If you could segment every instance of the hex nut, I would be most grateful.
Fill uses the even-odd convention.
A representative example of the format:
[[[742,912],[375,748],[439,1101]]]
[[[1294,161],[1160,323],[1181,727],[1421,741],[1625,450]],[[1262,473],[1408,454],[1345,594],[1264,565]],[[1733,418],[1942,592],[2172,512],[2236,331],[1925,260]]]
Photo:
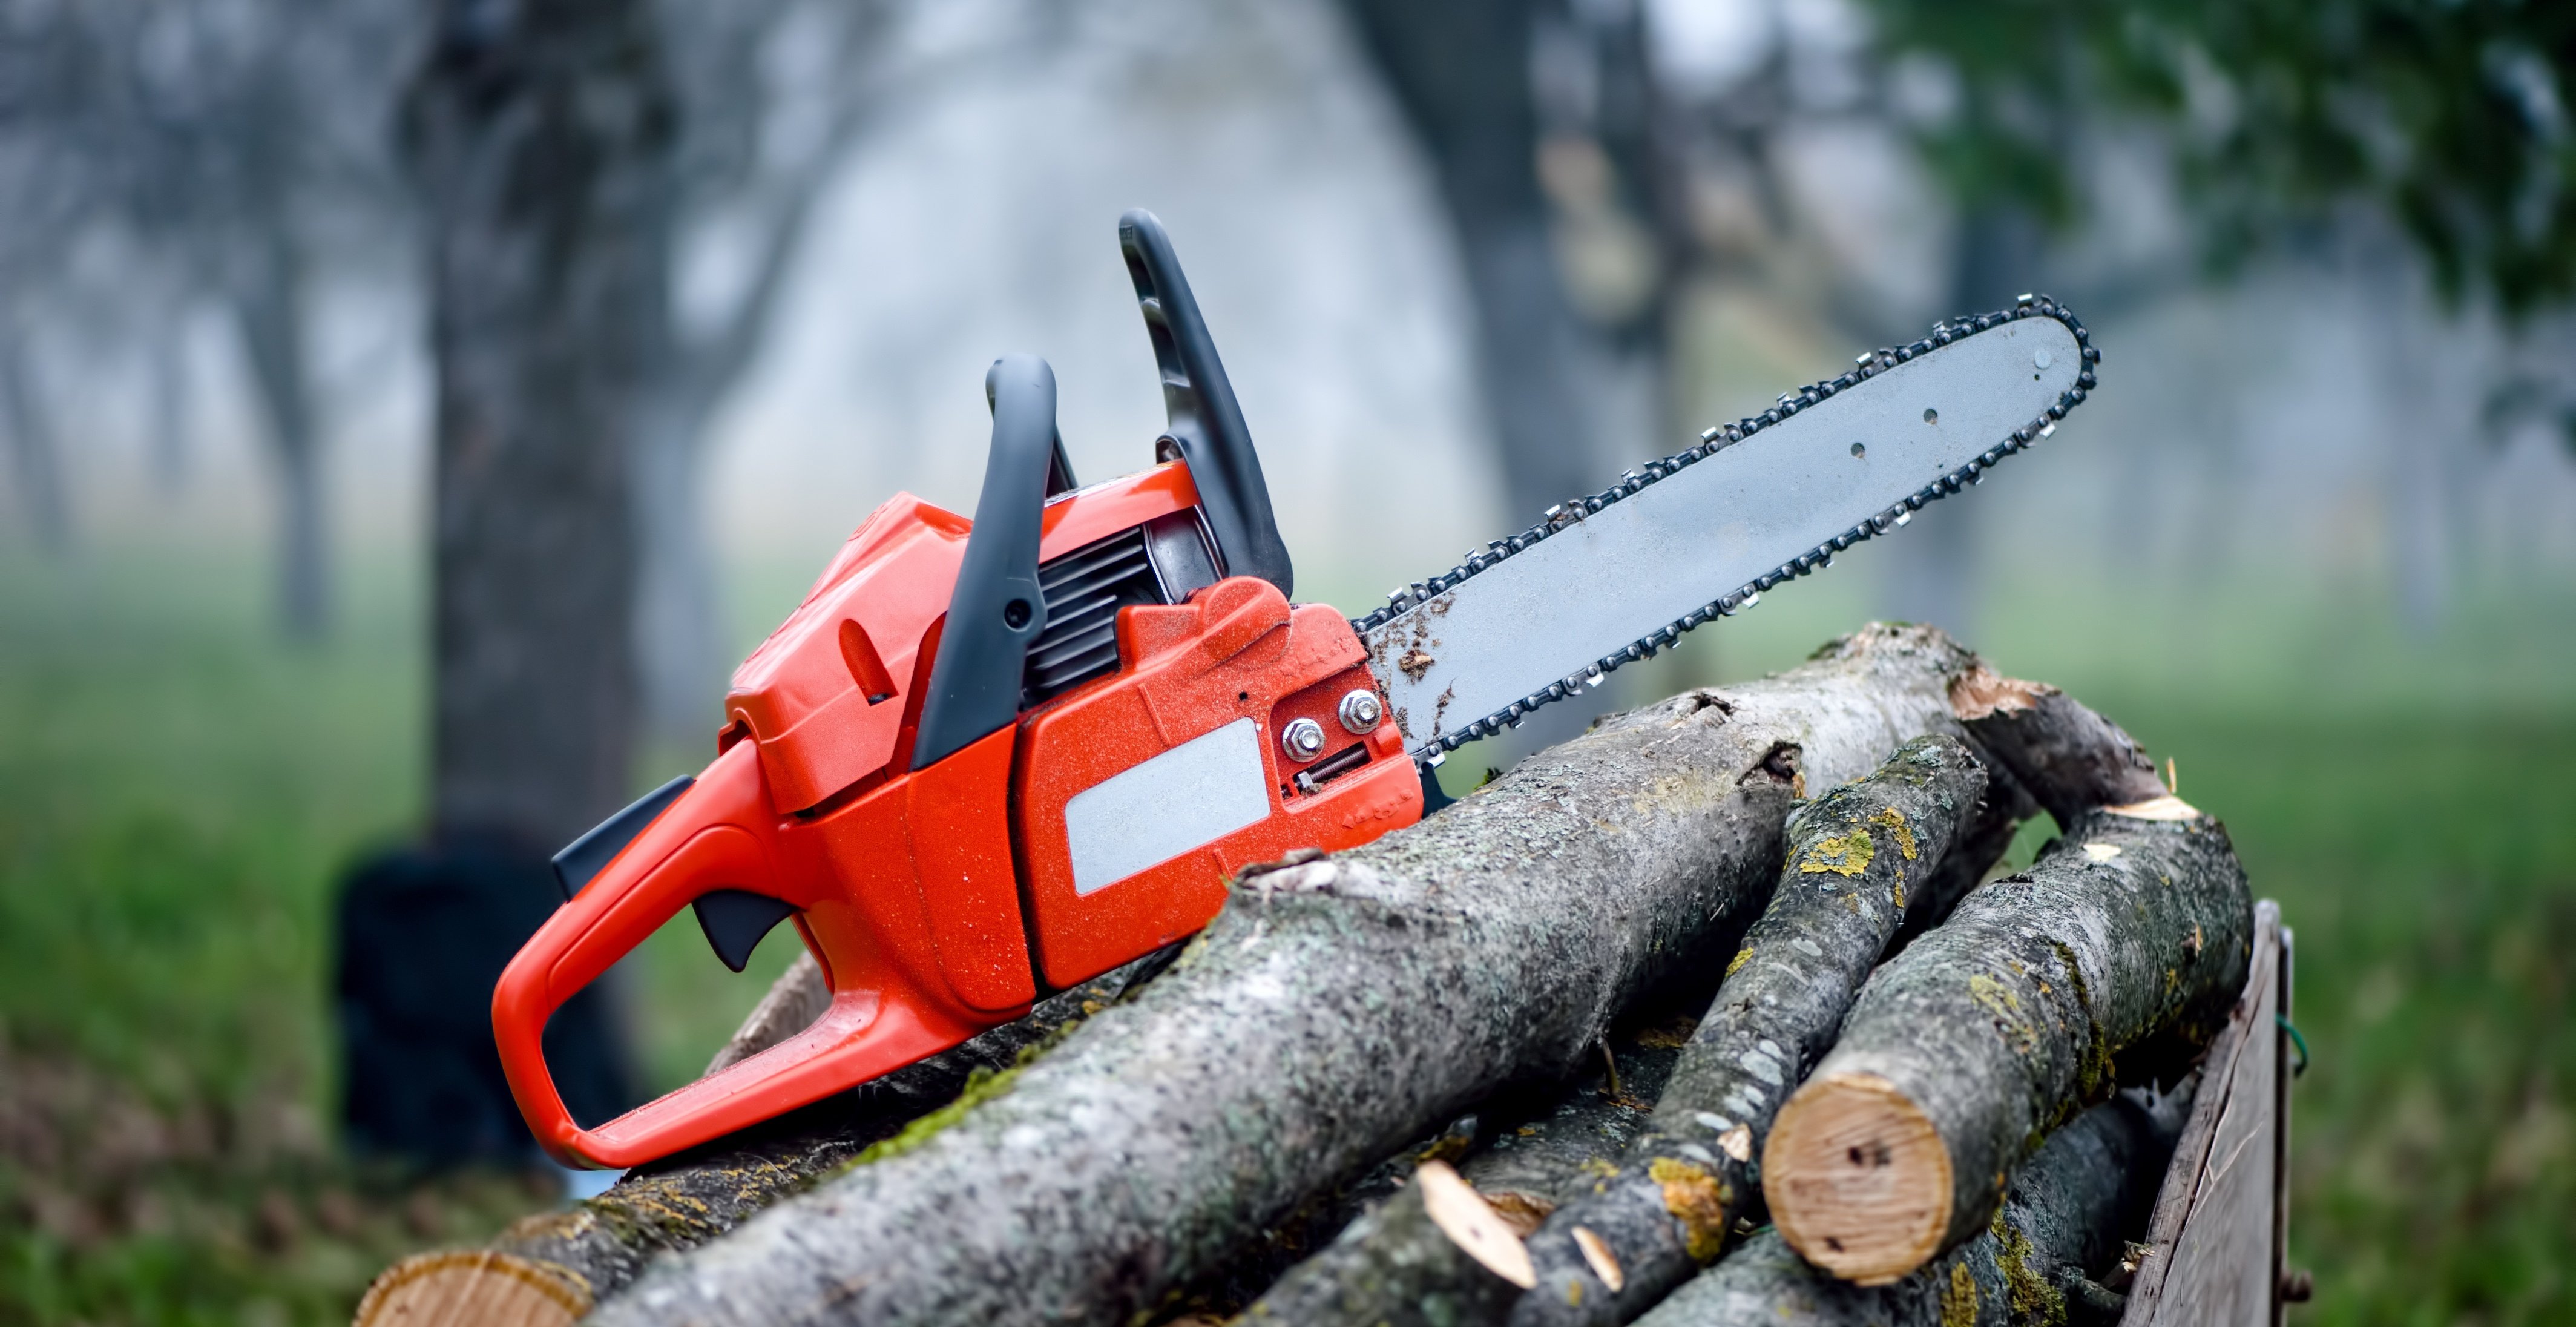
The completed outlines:
[[[1373,690],[1361,687],[1348,693],[1340,700],[1337,713],[1342,726],[1352,734],[1364,736],[1373,731],[1383,719],[1384,711],[1383,703]]]
[[[1293,759],[1301,762],[1312,760],[1322,753],[1325,742],[1325,734],[1320,724],[1310,718],[1299,718],[1291,722],[1282,729],[1280,741],[1284,752]]]

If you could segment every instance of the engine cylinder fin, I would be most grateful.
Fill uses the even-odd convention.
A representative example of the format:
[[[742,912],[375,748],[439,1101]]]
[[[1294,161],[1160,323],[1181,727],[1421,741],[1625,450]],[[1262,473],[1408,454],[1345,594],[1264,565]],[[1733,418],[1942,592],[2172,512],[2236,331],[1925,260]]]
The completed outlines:
[[[1132,528],[1050,560],[1039,567],[1039,580],[1047,611],[1047,628],[1030,649],[1023,684],[1022,707],[1035,705],[1116,669],[1118,660],[1115,632],[1116,611],[1131,604],[1160,604],[1165,601],[1148,554],[1144,529]]]

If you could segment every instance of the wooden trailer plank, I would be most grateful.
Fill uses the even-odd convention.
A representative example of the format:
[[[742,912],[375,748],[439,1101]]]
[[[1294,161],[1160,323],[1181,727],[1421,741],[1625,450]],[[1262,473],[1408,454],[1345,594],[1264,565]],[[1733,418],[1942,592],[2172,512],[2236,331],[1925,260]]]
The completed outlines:
[[[2278,905],[2268,899],[2257,904],[2255,946],[2245,994],[2213,1044],[2203,1070],[2203,1085],[2151,1216],[2145,1255],[2132,1288],[2122,1327],[2181,1327],[2213,1324],[2270,1327],[2278,1315],[2282,1141],[2281,1035],[2277,1027],[2284,988],[2283,946]]]

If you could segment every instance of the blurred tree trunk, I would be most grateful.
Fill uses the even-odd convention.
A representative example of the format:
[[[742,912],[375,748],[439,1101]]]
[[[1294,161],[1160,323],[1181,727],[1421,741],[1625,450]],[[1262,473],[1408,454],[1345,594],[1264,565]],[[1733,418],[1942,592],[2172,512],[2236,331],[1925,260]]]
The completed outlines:
[[[28,361],[28,344],[18,328],[0,318],[0,427],[9,439],[20,504],[38,546],[48,552],[62,553],[71,543],[71,525],[67,494],[61,473],[58,443],[46,404],[42,401]]]
[[[1530,75],[1536,5],[1527,0],[1344,0],[1363,43],[1430,159],[1454,230],[1477,320],[1476,350],[1480,384],[1499,452],[1510,525],[1534,522],[1543,508],[1576,493],[1597,490],[1608,480],[1595,461],[1584,372],[1589,336],[1562,284],[1551,241],[1547,203],[1534,173],[1540,126]]]
[[[663,9],[687,123],[676,187],[678,215],[706,222],[751,254],[749,277],[720,310],[676,323],[666,345],[670,358],[639,428],[633,475],[641,556],[634,625],[644,728],[656,740],[703,743],[719,723],[732,652],[706,498],[711,422],[760,353],[811,216],[853,137],[884,109],[911,101],[906,90],[952,87],[960,67],[987,59],[996,46],[973,44],[941,60],[908,62],[898,78],[888,36],[909,11],[903,0],[732,0],[726,5]],[[821,91],[780,86],[773,52],[786,32],[831,74]],[[803,149],[787,155],[775,147],[780,125],[792,126]]]
[[[1479,384],[1503,477],[1505,531],[1530,525],[1549,505],[1606,487],[1620,465],[1679,450],[1665,368],[1675,245],[1685,241],[1667,194],[1640,12],[1546,0],[1342,0],[1364,46],[1434,167],[1474,306]],[[1519,729],[1493,740],[1483,757],[1501,767],[1583,732],[1593,718],[1626,702],[1622,679],[1577,701],[1546,707]]]
[[[648,0],[440,0],[432,43],[405,96],[401,148],[424,203],[435,362],[433,823],[439,828],[500,827],[560,845],[625,800],[636,691],[632,652],[636,541],[630,464],[655,375],[667,362],[674,102]]]
[[[730,654],[706,503],[706,467],[711,417],[756,357],[814,205],[830,177],[834,153],[826,152],[789,185],[765,218],[757,239],[758,269],[721,324],[698,337],[673,336],[667,347],[671,360],[639,419],[633,474],[635,510],[641,545],[634,627],[644,719],[651,734],[664,739],[704,741],[718,728]],[[834,145],[844,140],[855,117],[846,111],[826,140]]]
[[[1882,589],[1885,617],[1935,625],[1963,639],[1974,639],[1984,604],[1978,533],[1985,508],[1975,503],[1936,504],[1919,512],[1906,538],[1892,544],[1890,573]],[[1988,312],[2009,305],[2018,294],[2038,289],[2043,235],[2035,218],[2017,207],[1971,207],[1959,220],[1947,307],[1941,316]]]
[[[282,215],[260,217],[248,257],[250,270],[231,300],[231,311],[267,424],[266,432],[279,483],[277,558],[279,622],[288,639],[310,643],[327,635],[331,622],[327,529],[320,471],[321,444],[305,335],[306,262]]]
[[[193,437],[188,416],[190,387],[187,354],[187,302],[183,296],[164,308],[166,316],[148,330],[150,389],[149,443],[154,484],[164,496],[176,496],[185,490],[189,476]]]

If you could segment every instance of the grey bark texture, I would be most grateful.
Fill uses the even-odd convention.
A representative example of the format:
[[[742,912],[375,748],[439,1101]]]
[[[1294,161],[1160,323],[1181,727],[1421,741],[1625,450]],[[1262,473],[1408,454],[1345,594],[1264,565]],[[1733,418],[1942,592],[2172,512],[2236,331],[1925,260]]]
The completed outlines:
[[[2064,827],[2092,808],[2145,803],[2169,792],[2143,748],[2122,729],[2052,686],[1999,677],[1981,664],[1961,675],[1952,686],[1953,708],[1974,740],[1994,757]]]
[[[2072,1327],[2116,1321],[2121,1298],[2100,1285],[2117,1265],[2126,1240],[2140,1231],[2189,1108],[2189,1092],[2153,1096],[2132,1090],[2088,1111],[2055,1134],[2014,1179],[2001,1209],[1985,1231],[1949,1255],[1888,1286],[1862,1287],[1841,1281],[1801,1260],[1776,1231],[1761,1234],[1638,1319],[1642,1327],[2043,1327]]]
[[[1989,752],[1975,744],[1972,731],[1971,747],[1978,752],[1986,774],[1985,790],[1967,823],[1960,828],[1950,848],[1919,885],[1909,884],[1909,906],[1881,961],[1902,951],[1915,938],[1947,918],[1967,893],[1985,880],[2004,859],[2023,823],[2039,813],[2041,809],[2025,788]]]
[[[492,1251],[540,1264],[545,1271],[566,1273],[596,1301],[617,1292],[656,1257],[697,1246],[732,1229],[758,1211],[812,1184],[930,1113],[957,1100],[970,1084],[1012,1071],[1024,1057],[1128,992],[1144,964],[1139,962],[1047,998],[1023,1018],[857,1088],[703,1148],[635,1168],[599,1197],[514,1223],[488,1246]],[[791,967],[709,1072],[802,1030],[792,1011],[802,1006],[806,981]],[[451,1297],[458,1304],[474,1303],[471,1286],[459,1283]]]
[[[1429,1218],[1420,1186],[1407,1184],[1348,1224],[1327,1247],[1279,1277],[1242,1315],[1242,1322],[1267,1327],[1451,1327],[1500,1320],[1521,1290],[1475,1261]],[[1525,1235],[1558,1206],[1588,1186],[1647,1124],[1650,1100],[1661,1091],[1679,1054],[1670,1034],[1655,1028],[1634,1039],[1616,1039],[1617,1080],[1602,1072],[1568,1086],[1530,1117],[1503,1111],[1481,1119],[1467,1154],[1455,1168],[1517,1233]]]
[[[1773,1119],[1810,1067],[1828,1051],[1854,996],[1909,912],[1933,906],[1919,891],[1973,817],[1986,789],[1986,770],[1963,742],[1944,734],[1911,740],[1874,774],[1803,806],[1790,818],[1787,860],[1771,899],[1728,967],[1728,976],[1686,1047],[1645,1131],[1618,1160],[1618,1173],[1555,1212],[1527,1244],[1538,1282],[1510,1311],[1513,1327],[1605,1327],[1634,1319],[1722,1252],[1734,1222],[1759,1206],[1757,1157]],[[1598,1266],[1604,1246],[1619,1278],[1614,1290]],[[1579,1229],[1597,1243],[1588,1253],[1576,1240]]]
[[[422,200],[436,381],[434,425],[432,819],[438,829],[494,828],[517,833],[542,850],[569,841],[627,800],[635,689],[631,627],[636,557],[629,464],[653,374],[667,359],[674,108],[650,3],[541,0],[506,6],[445,0],[402,107],[401,150]]]
[[[1846,1237],[1884,1238],[1895,1254],[1882,1263],[1851,1254],[1854,1280],[1890,1279],[1974,1237],[1987,1223],[2012,1171],[2051,1130],[2128,1079],[2174,1070],[2176,1049],[2202,1047],[2224,1022],[2244,983],[2252,937],[2252,906],[2242,869],[2219,822],[2169,801],[2183,819],[2150,819],[2097,809],[2077,815],[2028,872],[1989,883],[1970,894],[1951,917],[1873,975],[1854,1002],[1835,1047],[1781,1113],[1763,1154],[1763,1183],[1772,1217],[1803,1257],[1838,1269]],[[1849,1210],[1840,1195],[1856,1191],[1926,1195],[1898,1228],[1827,1229],[1825,1216]],[[1880,1134],[1813,1146],[1844,1105],[1864,1098],[1895,1105],[1878,1113]]]
[[[1911,736],[1955,729],[1945,690],[1969,657],[1932,629],[1875,627],[1829,646],[1803,667],[1759,683],[1692,693],[1606,721],[1591,735],[1542,755],[1435,817],[1337,857],[1250,876],[1177,964],[1132,1002],[1106,1011],[937,1136],[778,1205],[722,1240],[658,1265],[598,1312],[603,1323],[1116,1323],[1215,1269],[1248,1237],[1505,1085],[1560,1075],[1600,1039],[1615,1012],[1745,922],[1778,874],[1782,822],[1802,775],[1829,787],[1864,774]]]

